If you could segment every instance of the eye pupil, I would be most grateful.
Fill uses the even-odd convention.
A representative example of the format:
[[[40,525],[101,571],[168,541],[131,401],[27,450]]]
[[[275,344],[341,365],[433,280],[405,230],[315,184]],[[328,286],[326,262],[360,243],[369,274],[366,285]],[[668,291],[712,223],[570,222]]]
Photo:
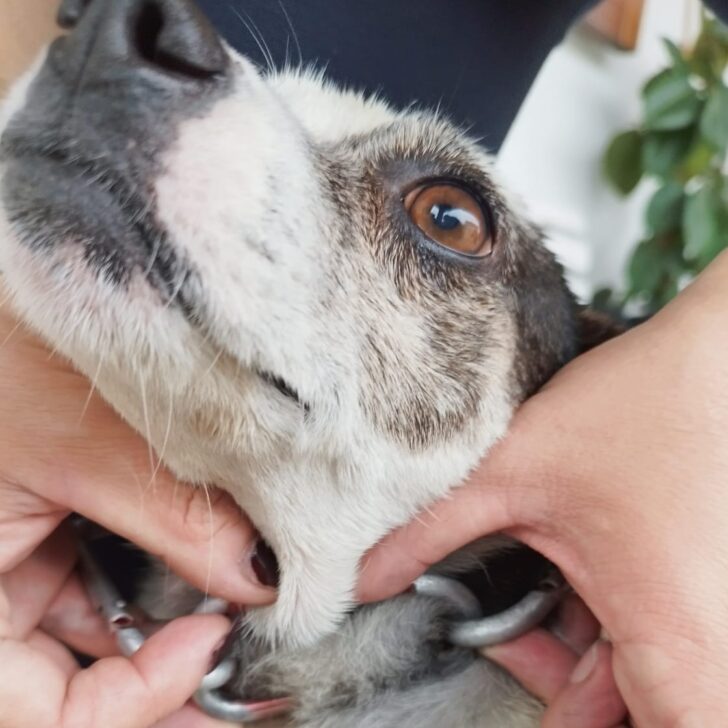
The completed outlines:
[[[435,204],[431,209],[430,213],[433,219],[434,224],[438,226],[441,230],[449,231],[453,230],[461,224],[460,221],[456,215],[452,214],[454,208],[450,205],[444,204],[439,205]]]

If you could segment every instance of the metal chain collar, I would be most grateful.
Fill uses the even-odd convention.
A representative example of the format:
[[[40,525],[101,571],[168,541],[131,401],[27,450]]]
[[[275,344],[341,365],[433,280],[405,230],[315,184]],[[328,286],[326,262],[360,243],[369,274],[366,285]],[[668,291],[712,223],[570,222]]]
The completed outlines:
[[[514,605],[504,611],[494,615],[483,617],[479,601],[469,589],[454,578],[430,574],[423,575],[414,582],[411,589],[414,593],[446,601],[458,616],[451,626],[449,638],[453,645],[468,649],[477,649],[510,641],[526,633],[543,621],[570,589],[558,571],[554,568],[540,584]],[[113,633],[122,654],[130,658],[143,645],[145,638],[132,608],[127,604],[86,543],[88,522],[80,518],[73,521],[78,537],[78,552],[86,587],[93,602]],[[231,658],[225,658],[206,675],[192,698],[201,710],[212,717],[234,723],[247,723],[260,721],[290,713],[293,708],[293,700],[287,697],[258,701],[233,699],[221,691],[234,675],[235,665]],[[194,613],[223,613],[227,608],[227,603],[218,599],[205,599]]]

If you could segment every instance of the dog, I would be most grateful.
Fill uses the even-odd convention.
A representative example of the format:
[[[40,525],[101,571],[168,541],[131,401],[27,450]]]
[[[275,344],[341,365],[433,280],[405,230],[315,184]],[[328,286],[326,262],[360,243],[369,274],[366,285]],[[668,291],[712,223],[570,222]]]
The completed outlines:
[[[93,380],[101,394],[145,437],[176,476],[195,485],[214,484],[232,494],[270,546],[279,575],[277,603],[246,612],[240,636],[230,648],[242,667],[228,688],[238,695],[294,695],[294,726],[437,726],[518,728],[535,726],[542,707],[493,664],[446,643],[447,607],[430,598],[408,594],[381,604],[354,609],[354,590],[361,556],[388,532],[455,488],[503,434],[516,407],[564,364],[605,333],[577,306],[539,229],[522,217],[499,186],[487,151],[441,115],[422,109],[395,110],[379,99],[335,87],[316,71],[263,72],[224,45],[191,0],[64,0],[59,17],[73,32],[56,40],[12,91],[0,114],[0,268],[19,316]],[[159,615],[183,612],[195,594],[181,584],[170,594],[153,578],[145,585],[146,604]],[[479,565],[510,551],[498,537],[468,551]]]

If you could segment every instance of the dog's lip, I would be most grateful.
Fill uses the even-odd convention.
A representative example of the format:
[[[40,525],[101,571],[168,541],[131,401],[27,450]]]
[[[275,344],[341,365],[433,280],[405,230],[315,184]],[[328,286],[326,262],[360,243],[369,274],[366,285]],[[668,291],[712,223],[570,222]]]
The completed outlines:
[[[0,160],[26,164],[41,163],[48,166],[48,184],[58,184],[81,185],[81,195],[86,186],[105,194],[112,204],[120,209],[128,223],[127,227],[137,241],[140,249],[148,257],[148,261],[139,268],[151,286],[163,297],[166,306],[174,302],[193,326],[201,326],[200,316],[196,306],[192,305],[185,295],[185,285],[194,272],[178,254],[171,261],[160,255],[158,246],[164,235],[147,207],[135,200],[143,195],[139,185],[114,169],[112,164],[105,162],[103,156],[86,154],[71,141],[59,140],[45,144],[14,130],[5,134],[0,145]],[[70,206],[71,213],[75,206]]]

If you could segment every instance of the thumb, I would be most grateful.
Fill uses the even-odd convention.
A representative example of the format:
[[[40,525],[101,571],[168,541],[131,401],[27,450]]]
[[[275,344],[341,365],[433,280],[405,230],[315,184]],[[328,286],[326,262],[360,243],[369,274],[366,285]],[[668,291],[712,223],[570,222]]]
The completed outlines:
[[[100,726],[111,728],[142,728],[181,708],[199,685],[203,675],[210,669],[214,650],[223,640],[230,627],[228,621],[219,616],[195,616],[175,620],[149,639],[132,658],[111,657],[100,660],[87,669],[76,672],[67,683],[64,675],[51,663],[22,643],[4,642],[1,649],[6,658],[0,684],[0,726],[57,726],[61,728],[89,728]],[[42,686],[42,699],[38,699],[38,686]]]
[[[382,600],[401,592],[430,567],[458,549],[482,537],[504,531],[510,535],[540,550],[544,543],[536,533],[546,514],[553,510],[554,475],[552,471],[554,437],[543,433],[553,427],[553,415],[545,420],[543,410],[550,411],[550,405],[544,406],[541,401],[547,394],[541,391],[524,404],[516,414],[506,438],[495,444],[487,456],[471,474],[467,481],[444,499],[418,515],[413,521],[389,535],[363,559],[358,595],[363,602]]]
[[[481,464],[468,481],[446,498],[420,514],[411,522],[390,534],[363,558],[357,598],[364,602],[381,600],[402,592],[420,575],[451,553],[482,536],[507,529],[515,525],[507,489],[499,485],[501,476],[495,474],[501,467],[506,443],[500,443],[492,454]]]

